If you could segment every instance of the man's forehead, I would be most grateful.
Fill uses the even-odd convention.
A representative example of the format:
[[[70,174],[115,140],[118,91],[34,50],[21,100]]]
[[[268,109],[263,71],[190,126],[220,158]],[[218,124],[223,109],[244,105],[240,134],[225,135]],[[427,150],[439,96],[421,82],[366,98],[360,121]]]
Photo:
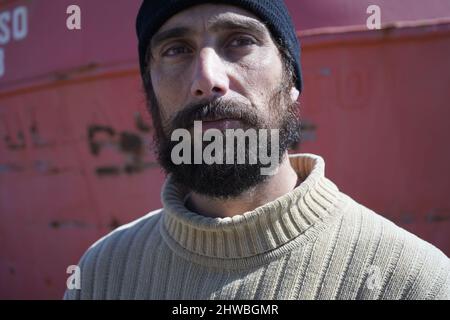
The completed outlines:
[[[209,31],[216,32],[221,28],[229,28],[241,26],[243,27],[263,30],[267,32],[268,31],[264,24],[252,13],[240,7],[230,5],[214,4],[203,4],[188,8],[174,15],[163,24],[155,34],[158,34],[174,28],[186,28],[195,29],[202,28]]]

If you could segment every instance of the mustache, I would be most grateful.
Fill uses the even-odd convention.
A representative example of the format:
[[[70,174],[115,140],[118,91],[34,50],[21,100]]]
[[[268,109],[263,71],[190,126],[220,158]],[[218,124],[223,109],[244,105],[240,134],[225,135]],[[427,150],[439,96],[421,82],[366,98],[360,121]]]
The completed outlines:
[[[216,121],[224,119],[240,120],[245,126],[258,126],[261,122],[255,108],[251,105],[234,101],[226,101],[219,99],[215,99],[215,100],[207,102],[192,104],[177,113],[173,118],[171,122],[172,131],[176,129],[189,129],[193,127],[195,121]]]

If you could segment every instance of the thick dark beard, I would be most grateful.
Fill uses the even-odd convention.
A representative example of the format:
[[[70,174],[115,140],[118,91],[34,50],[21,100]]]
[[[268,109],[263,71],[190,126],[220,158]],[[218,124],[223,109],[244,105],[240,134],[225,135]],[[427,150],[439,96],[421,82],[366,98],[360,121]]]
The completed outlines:
[[[234,164],[227,164],[223,160],[223,164],[184,164],[176,165],[172,162],[171,155],[173,147],[179,143],[170,140],[164,132],[163,128],[159,126],[156,131],[154,137],[158,159],[166,173],[171,174],[175,182],[199,194],[222,199],[234,198],[266,181],[271,176],[261,174],[261,169],[268,166],[262,164],[258,156],[256,164],[249,164],[249,147],[247,139],[245,146],[246,153],[245,164],[237,164],[237,153],[234,154]],[[217,119],[225,117],[233,119],[239,119],[244,125],[244,130],[250,128],[257,129],[268,129],[268,137],[270,137],[270,129],[279,129],[279,146],[278,163],[281,163],[288,148],[300,141],[300,123],[296,110],[296,103],[283,107],[282,103],[290,100],[288,88],[282,88],[276,91],[270,100],[271,111],[273,117],[270,121],[264,120],[257,114],[254,107],[229,101],[215,100],[209,103],[190,106],[178,113],[172,121],[172,126],[165,132],[171,132],[178,128],[190,129],[194,120]],[[267,155],[270,156],[271,140],[264,141],[267,145]],[[191,159],[194,159],[194,147],[191,146]],[[224,160],[227,151],[223,150]],[[203,150],[208,143],[203,143]],[[257,152],[259,156],[259,143],[258,143]]]

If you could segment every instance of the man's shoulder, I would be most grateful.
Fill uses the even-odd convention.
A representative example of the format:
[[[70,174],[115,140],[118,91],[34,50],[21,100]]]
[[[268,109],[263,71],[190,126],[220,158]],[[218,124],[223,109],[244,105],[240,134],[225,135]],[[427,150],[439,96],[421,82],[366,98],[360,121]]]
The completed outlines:
[[[104,260],[111,260],[111,257],[115,256],[124,258],[130,255],[130,252],[141,249],[149,237],[159,236],[158,223],[163,213],[163,209],[158,209],[147,214],[131,222],[121,226],[99,239],[88,248],[81,258],[79,265],[85,272],[91,271],[101,265]]]
[[[101,238],[91,245],[83,256],[82,260],[88,258],[93,255],[97,256],[100,252],[98,251],[124,250],[128,250],[134,246],[132,245],[146,240],[145,237],[149,237],[153,232],[159,232],[157,226],[160,219],[162,217],[163,209],[159,209],[150,212],[147,214],[135,220],[121,226],[117,228]]]
[[[118,272],[122,272],[131,265],[134,266],[138,265],[144,250],[151,250],[150,245],[156,242],[155,239],[160,237],[159,230],[159,222],[163,214],[163,209],[158,209],[147,214],[127,224],[123,225],[112,231],[98,240],[87,249],[79,261],[78,265],[81,270],[81,286],[82,290],[67,290],[64,297],[66,299],[92,299],[96,291],[101,297],[106,297],[106,292],[99,292],[103,290],[103,284],[107,282],[104,278],[110,275]]]
[[[450,259],[438,248],[356,201],[347,195],[342,194],[346,204],[343,208],[342,224],[349,224],[354,226],[354,259],[365,259],[367,270],[379,272],[382,289],[378,294],[378,298],[406,298],[417,299],[450,298]],[[366,292],[372,295],[376,292]]]
[[[382,242],[387,242],[394,244],[402,242],[403,249],[420,247],[440,253],[445,256],[440,250],[433,245],[393,222],[381,214],[356,201],[348,195],[341,193],[342,197],[346,200],[347,205],[343,208],[343,215],[344,223],[353,223],[361,230],[360,239],[366,240],[370,239]]]

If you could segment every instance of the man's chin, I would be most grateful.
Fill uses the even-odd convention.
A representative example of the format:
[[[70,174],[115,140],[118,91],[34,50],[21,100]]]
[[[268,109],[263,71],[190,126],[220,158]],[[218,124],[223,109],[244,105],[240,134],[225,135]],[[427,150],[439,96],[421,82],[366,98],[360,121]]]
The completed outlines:
[[[205,196],[216,198],[235,198],[239,196],[267,180],[269,176],[261,174],[261,165],[239,164],[222,164],[206,165],[202,164],[200,165],[180,165],[165,171],[170,172],[175,182],[192,191]]]

